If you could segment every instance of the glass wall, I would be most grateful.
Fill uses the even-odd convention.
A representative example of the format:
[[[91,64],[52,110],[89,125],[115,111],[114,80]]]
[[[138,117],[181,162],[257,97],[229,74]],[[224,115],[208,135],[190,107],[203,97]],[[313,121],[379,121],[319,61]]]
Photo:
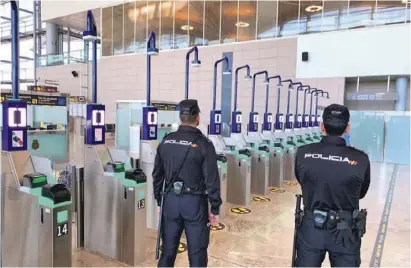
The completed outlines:
[[[277,15],[278,1],[257,1],[257,12],[258,16],[257,29],[257,39],[273,38],[277,37],[277,20],[278,22]]]
[[[156,33],[158,49],[177,49],[195,45],[199,46],[219,44],[315,33],[331,31],[372,27],[410,22],[410,5],[401,1],[382,1],[378,0],[364,1],[340,1],[328,0],[298,1],[252,0],[248,1],[240,0],[149,0],[129,2],[112,7],[102,9],[102,56],[108,56],[127,53],[139,53],[145,50],[147,37],[152,30]]]
[[[219,44],[220,40],[220,34],[219,36],[220,28],[220,24],[221,2],[219,1],[205,1],[204,16],[204,45],[208,45]]]

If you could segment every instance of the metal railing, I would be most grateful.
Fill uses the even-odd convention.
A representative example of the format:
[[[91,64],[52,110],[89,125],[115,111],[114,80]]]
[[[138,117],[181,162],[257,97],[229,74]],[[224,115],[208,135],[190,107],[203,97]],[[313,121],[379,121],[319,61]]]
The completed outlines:
[[[54,66],[71,64],[78,63],[85,63],[85,57],[86,59],[85,51],[83,50],[77,50],[75,51],[71,51],[70,53],[66,52],[61,54],[49,55],[44,55],[40,56],[37,58],[36,67],[43,67]],[[100,58],[100,48],[98,48],[97,51],[97,60],[101,59]],[[92,59],[92,53],[88,53],[88,61],[90,62]]]

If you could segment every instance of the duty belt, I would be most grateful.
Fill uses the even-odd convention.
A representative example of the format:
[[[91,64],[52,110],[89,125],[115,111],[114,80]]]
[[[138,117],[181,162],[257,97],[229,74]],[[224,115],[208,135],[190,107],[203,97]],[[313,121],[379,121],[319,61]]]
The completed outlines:
[[[186,187],[182,181],[177,181],[173,183],[171,188],[174,192],[175,194],[179,196],[183,194],[200,195],[206,195],[208,191],[199,189],[193,189]]]
[[[361,232],[361,236],[365,233],[365,229],[367,213],[365,209],[360,210],[346,211],[342,210],[338,211],[328,210],[316,210],[304,209],[304,215],[313,218],[315,228],[322,229],[328,229],[328,230],[336,228],[358,230]]]

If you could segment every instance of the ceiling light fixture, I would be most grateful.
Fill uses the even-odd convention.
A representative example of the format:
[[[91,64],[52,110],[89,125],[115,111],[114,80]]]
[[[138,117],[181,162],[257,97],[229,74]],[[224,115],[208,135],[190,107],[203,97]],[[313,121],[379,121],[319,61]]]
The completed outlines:
[[[235,25],[240,28],[242,28],[249,27],[249,23],[245,22],[242,22],[240,21],[235,24]]]
[[[305,10],[305,11],[310,12],[312,13],[321,11],[323,8],[322,6],[316,5],[310,5],[312,6],[308,6]]]
[[[182,27],[181,25],[181,29],[185,31],[192,30],[195,28],[192,26],[187,25],[183,25]]]

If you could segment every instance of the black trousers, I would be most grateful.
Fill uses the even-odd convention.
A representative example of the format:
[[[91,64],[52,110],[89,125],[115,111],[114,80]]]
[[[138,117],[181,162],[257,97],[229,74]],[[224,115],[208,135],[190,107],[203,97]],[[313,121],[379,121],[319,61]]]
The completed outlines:
[[[322,230],[315,228],[312,217],[306,217],[305,215],[298,230],[297,256],[296,263],[296,267],[321,267],[323,261],[324,261],[326,253],[328,252],[331,267],[359,267],[361,263],[360,252],[361,244],[361,240],[347,248],[335,243],[335,235],[328,230]]]
[[[208,257],[207,252],[209,241],[210,232],[208,214],[208,201],[206,195],[195,195],[185,194],[178,196],[172,191],[165,196],[163,209],[162,238],[162,249],[160,259],[158,263],[158,267],[173,267],[175,263],[177,253],[182,232],[185,231],[188,253],[190,267],[207,267],[208,261]]]

